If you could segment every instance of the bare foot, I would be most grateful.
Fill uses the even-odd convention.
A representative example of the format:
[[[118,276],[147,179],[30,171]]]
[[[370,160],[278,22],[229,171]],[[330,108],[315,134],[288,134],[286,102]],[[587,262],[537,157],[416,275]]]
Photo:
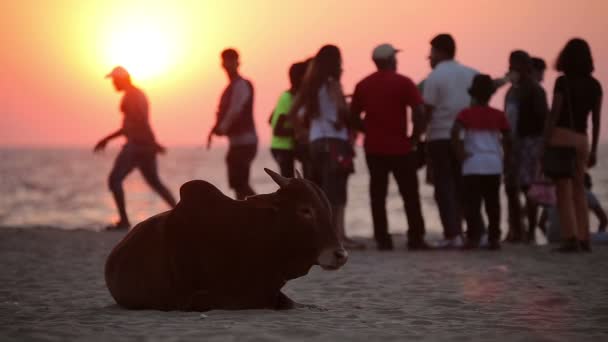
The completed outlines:
[[[105,229],[107,231],[116,231],[129,230],[131,226],[129,222],[127,221],[119,221],[119,222],[106,226]]]

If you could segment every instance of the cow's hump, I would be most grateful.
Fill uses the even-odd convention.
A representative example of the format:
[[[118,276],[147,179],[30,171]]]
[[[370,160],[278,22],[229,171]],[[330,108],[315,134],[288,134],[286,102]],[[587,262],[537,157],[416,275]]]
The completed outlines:
[[[192,180],[182,185],[180,189],[180,203],[186,206],[194,205],[201,206],[213,205],[219,201],[231,200],[225,195],[216,187],[211,183],[201,180]]]

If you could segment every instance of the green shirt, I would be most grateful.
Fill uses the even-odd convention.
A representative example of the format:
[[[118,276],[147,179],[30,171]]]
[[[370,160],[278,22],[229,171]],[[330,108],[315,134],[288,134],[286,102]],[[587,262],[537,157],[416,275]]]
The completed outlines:
[[[275,108],[271,121],[271,126],[274,132],[274,130],[279,120],[279,117],[283,115],[287,115],[292,105],[293,101],[293,95],[288,91],[284,91],[286,92],[282,93]],[[273,135],[271,145],[271,149],[292,150],[294,146],[294,141],[293,137],[285,137],[275,136],[273,132]],[[290,127],[290,123],[285,126]]]

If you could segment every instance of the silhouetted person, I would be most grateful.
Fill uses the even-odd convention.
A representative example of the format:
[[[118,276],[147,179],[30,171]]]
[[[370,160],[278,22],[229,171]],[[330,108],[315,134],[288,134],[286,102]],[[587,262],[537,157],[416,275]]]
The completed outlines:
[[[282,176],[291,178],[294,177],[294,164],[296,157],[293,120],[288,115],[294,99],[298,91],[307,68],[307,62],[301,62],[291,65],[289,72],[289,76],[291,85],[290,89],[282,93],[273,112],[270,122],[272,129],[271,152],[273,157],[279,166]]]
[[[513,152],[509,157],[505,170],[505,188],[508,200],[509,220],[509,232],[507,236],[507,241],[516,242],[527,240],[531,242],[534,240],[535,228],[538,223],[538,206],[535,201],[528,197],[527,193],[531,185],[540,175],[540,159],[542,151],[542,136],[548,109],[546,94],[539,82],[534,78],[532,60],[526,51],[517,50],[511,53],[509,60],[509,70],[511,85],[505,97],[505,110],[512,128]],[[527,234],[523,230],[520,197],[523,192],[526,199]]]
[[[308,128],[312,166],[312,179],[325,193],[332,207],[332,216],[334,220],[334,226],[343,244],[348,248],[354,248],[363,247],[358,243],[348,238],[345,229],[345,209],[347,201],[347,186],[348,178],[354,171],[353,164],[354,152],[351,140],[348,108],[340,80],[342,73],[342,59],[340,49],[333,45],[325,45],[319,51],[312,62],[289,114],[291,116],[303,115],[303,122]]]
[[[569,178],[559,178],[555,180],[557,193],[557,205],[562,233],[562,246],[558,249],[560,252],[591,251],[590,242],[589,212],[584,183],[584,176],[587,169],[596,166],[601,122],[600,123],[603,91],[599,82],[592,76],[594,65],[590,48],[587,42],[581,39],[572,39],[566,45],[557,59],[556,69],[563,74],[556,80],[555,85],[552,109],[548,117],[544,137],[546,146],[571,147],[576,151],[576,167],[573,176]],[[591,140],[587,135],[589,114],[591,114],[592,132]]]
[[[468,90],[477,71],[461,64],[454,60],[456,49],[455,40],[448,34],[440,34],[431,41],[431,50],[429,58],[433,70],[425,80],[424,85],[423,96],[429,112],[428,125],[426,136],[428,155],[432,168],[432,179],[435,190],[435,199],[437,203],[444,232],[445,240],[440,243],[440,247],[459,247],[463,246],[462,233],[462,216],[461,207],[462,181],[460,163],[453,152],[450,140],[451,130],[458,113],[472,104]]]
[[[395,178],[403,201],[408,222],[408,247],[411,251],[430,248],[424,241],[425,225],[421,210],[417,172],[418,162],[416,151],[421,136],[424,116],[424,102],[420,93],[411,79],[397,73],[396,49],[391,44],[384,44],[375,48],[372,54],[372,58],[378,70],[357,84],[351,101],[351,113],[355,120],[360,120],[361,113],[365,112],[362,128],[365,135],[364,147],[370,178],[369,188],[375,239],[379,250],[393,250],[393,242],[388,230],[388,223],[386,209],[386,200],[388,188],[388,177],[392,173]],[[414,125],[412,135],[408,136],[407,107],[411,108]]]
[[[545,61],[541,58],[537,57],[533,57],[531,58],[532,64],[532,78],[539,83],[543,83],[545,74],[546,69],[546,65]]]
[[[476,75],[469,91],[473,99],[473,105],[459,113],[452,131],[452,144],[459,159],[462,163],[463,182],[466,190],[464,196],[465,217],[467,224],[467,241],[464,249],[475,249],[480,247],[480,242],[485,226],[482,216],[482,204],[487,214],[488,222],[488,249],[495,250],[500,248],[501,233],[500,228],[500,193],[501,175],[503,171],[503,155],[509,153],[510,147],[510,137],[509,126],[506,116],[502,111],[489,107],[489,100],[496,90],[495,83],[489,75]],[[464,132],[464,141],[460,138]]]
[[[117,91],[124,92],[120,107],[123,117],[123,123],[121,128],[103,139],[95,146],[94,151],[98,152],[103,151],[109,141],[120,136],[125,136],[127,141],[117,157],[109,178],[109,187],[113,195],[121,219],[115,224],[107,227],[108,230],[121,229],[128,229],[130,225],[125,206],[124,192],[122,185],[123,181],[131,171],[138,167],[145,180],[171,207],[175,206],[176,202],[170,191],[166,188],[159,178],[156,157],[157,153],[165,153],[165,149],[157,143],[149,122],[149,106],[148,101],[143,91],[133,85],[129,73],[122,67],[116,67],[105,78],[111,78]]]
[[[242,77],[239,73],[239,53],[233,49],[226,49],[221,53],[222,65],[229,79],[229,84],[221,96],[216,123],[210,135],[227,136],[229,140],[229,148],[226,158],[229,185],[235,192],[237,199],[241,200],[255,193],[250,184],[250,171],[251,165],[256,155],[258,139],[255,128],[253,113],[254,95],[254,89],[252,83]]]

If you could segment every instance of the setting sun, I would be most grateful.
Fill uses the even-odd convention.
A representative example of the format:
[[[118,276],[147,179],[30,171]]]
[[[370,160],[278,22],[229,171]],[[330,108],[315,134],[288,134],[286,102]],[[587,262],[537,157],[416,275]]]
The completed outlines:
[[[166,73],[179,64],[182,50],[180,42],[182,36],[177,27],[177,20],[166,13],[160,13],[141,16],[126,15],[124,20],[113,20],[108,24],[105,46],[106,62],[110,65],[122,65],[136,78],[142,80],[150,79]]]

